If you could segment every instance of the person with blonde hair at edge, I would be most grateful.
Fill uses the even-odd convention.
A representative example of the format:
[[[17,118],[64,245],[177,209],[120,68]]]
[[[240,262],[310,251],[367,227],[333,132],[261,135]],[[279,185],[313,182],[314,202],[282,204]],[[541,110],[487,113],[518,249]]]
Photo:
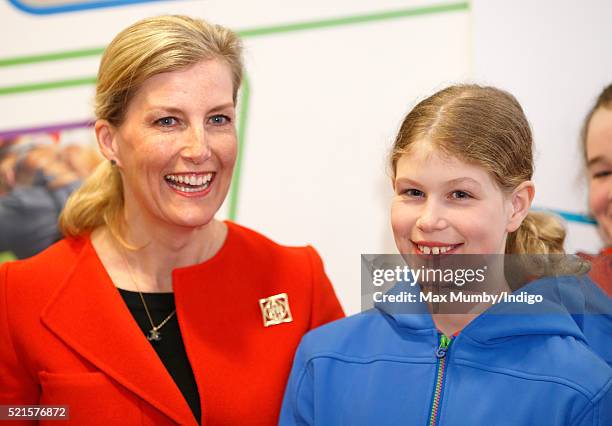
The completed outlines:
[[[589,208],[598,225],[598,230],[603,241],[604,247],[597,256],[588,255],[581,253],[581,255],[591,261],[593,265],[591,275],[593,279],[608,295],[612,297],[612,85],[608,85],[602,91],[584,121],[581,139],[583,157],[586,165],[589,189]]]
[[[602,292],[592,291],[593,295],[590,299],[597,305],[604,306],[612,306],[612,84],[602,90],[593,106],[585,118],[581,134],[581,146],[588,179],[589,195],[589,208],[597,223],[598,230],[605,247],[596,255],[579,252],[579,256],[589,261],[591,265],[590,276],[595,283],[601,288]],[[612,337],[612,309],[606,308],[604,314],[596,316],[587,315],[580,318],[581,327],[589,339],[590,344],[595,348],[598,354],[612,366],[612,346],[609,342]]]
[[[466,311],[456,311],[458,304],[418,300],[423,294],[436,294],[437,281],[416,280],[415,286],[399,281],[368,311],[323,326],[304,335],[297,352],[283,402],[280,425],[431,425],[460,426],[495,425],[612,425],[612,369],[592,350],[574,317],[571,294],[580,296],[586,268],[583,260],[563,256],[564,229],[552,216],[528,211],[534,196],[532,134],[522,108],[512,95],[496,88],[473,85],[455,85],[442,90],[417,104],[405,117],[395,141],[390,161],[394,195],[391,207],[391,225],[401,259],[431,265],[463,259],[489,259],[487,276],[488,296],[505,296],[502,302],[466,304]],[[526,272],[544,271],[541,275],[526,273],[522,285],[508,279],[506,268],[513,257],[521,258]],[[416,302],[395,303],[392,297],[405,294],[416,296]],[[541,302],[520,304],[519,295],[542,296]],[[505,301],[513,296],[519,302]],[[470,288],[461,287],[469,295]]]
[[[276,425],[293,353],[304,332],[344,315],[318,255],[312,247],[284,247],[239,224],[214,219],[228,193],[237,154],[236,103],[242,76],[241,42],[230,29],[184,16],[159,16],[138,21],[118,34],[103,53],[97,79],[95,132],[104,161],[68,201],[59,222],[65,238],[31,259],[3,264],[0,268],[0,404],[69,406],[69,419],[58,423],[74,425]]]

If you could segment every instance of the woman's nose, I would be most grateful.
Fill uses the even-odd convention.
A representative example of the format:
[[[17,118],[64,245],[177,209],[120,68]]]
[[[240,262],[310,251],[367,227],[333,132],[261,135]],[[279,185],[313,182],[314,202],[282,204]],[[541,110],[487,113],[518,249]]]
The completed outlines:
[[[203,128],[195,129],[187,136],[188,138],[182,151],[182,156],[186,159],[196,164],[200,164],[207,160],[212,154],[208,137]]]

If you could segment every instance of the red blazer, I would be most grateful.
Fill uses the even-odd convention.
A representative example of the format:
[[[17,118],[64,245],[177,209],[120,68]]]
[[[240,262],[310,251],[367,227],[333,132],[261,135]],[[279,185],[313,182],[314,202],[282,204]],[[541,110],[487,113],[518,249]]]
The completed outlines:
[[[134,320],[99,259],[88,237],[61,241],[35,257],[2,265],[0,269],[0,404],[42,404],[69,405],[71,419],[61,425],[196,425],[191,410],[176,385]],[[295,350],[303,334],[309,330],[344,315],[317,254],[312,247],[294,248],[280,246],[253,231],[228,222],[229,231],[226,242],[220,251],[207,262],[173,271],[173,285],[178,319],[200,395],[203,425],[275,425]],[[259,299],[287,292],[292,321],[265,327]]]

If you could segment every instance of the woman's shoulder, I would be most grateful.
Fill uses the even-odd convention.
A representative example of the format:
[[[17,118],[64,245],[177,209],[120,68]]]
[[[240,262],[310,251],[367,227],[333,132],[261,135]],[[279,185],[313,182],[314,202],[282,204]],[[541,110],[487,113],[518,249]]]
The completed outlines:
[[[279,259],[284,259],[291,262],[312,263],[321,263],[320,257],[315,249],[311,245],[295,246],[283,245],[257,231],[230,221],[224,221],[228,227],[228,250],[236,252],[249,252],[249,255],[254,256],[260,260],[273,259],[276,263]],[[270,255],[275,256],[271,259]]]
[[[25,288],[29,282],[35,282],[37,287],[40,289],[44,288],[47,284],[52,284],[65,275],[77,261],[87,242],[87,238],[85,237],[63,239],[55,243],[41,252],[29,258],[25,259],[8,262],[1,265],[2,274],[2,279],[8,282],[18,282],[21,287]]]
[[[0,304],[7,304],[11,317],[21,319],[24,326],[31,325],[32,318],[38,318],[43,310],[58,292],[62,285],[74,270],[78,262],[82,258],[81,254],[86,246],[86,240],[80,239],[66,239],[59,241],[40,253],[30,258],[4,263],[0,267]]]
[[[277,242],[261,233],[250,228],[232,221],[227,220],[223,223],[227,224],[229,236],[243,244],[251,244],[263,246],[267,246],[280,249],[293,249],[298,247],[283,245]]]

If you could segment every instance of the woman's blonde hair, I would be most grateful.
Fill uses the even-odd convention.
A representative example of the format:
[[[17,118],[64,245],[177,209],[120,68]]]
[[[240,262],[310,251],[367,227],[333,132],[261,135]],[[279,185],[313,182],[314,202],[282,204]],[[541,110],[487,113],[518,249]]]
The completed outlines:
[[[242,79],[242,45],[236,33],[224,27],[185,16],[170,15],[144,19],[130,26],[118,34],[106,48],[102,57],[97,78],[95,102],[95,114],[97,119],[104,119],[117,128],[122,124],[129,104],[140,87],[148,78],[161,73],[182,70],[203,60],[218,59],[225,61],[230,67],[232,74],[234,104]],[[106,161],[99,165],[95,171],[69,199],[60,217],[60,228],[64,235],[70,237],[79,236],[105,224],[121,242],[121,214],[123,210],[123,187],[119,170]]]
[[[437,148],[464,161],[484,168],[491,176],[504,193],[509,194],[520,184],[532,178],[533,168],[532,135],[529,124],[520,105],[512,95],[500,89],[475,85],[455,85],[442,90],[417,104],[404,119],[392,149],[390,161],[394,176],[398,159],[409,151],[414,142],[426,138]],[[505,253],[510,254],[542,254],[563,253],[565,230],[561,223],[552,216],[537,212],[530,212],[516,231],[508,235]]]

